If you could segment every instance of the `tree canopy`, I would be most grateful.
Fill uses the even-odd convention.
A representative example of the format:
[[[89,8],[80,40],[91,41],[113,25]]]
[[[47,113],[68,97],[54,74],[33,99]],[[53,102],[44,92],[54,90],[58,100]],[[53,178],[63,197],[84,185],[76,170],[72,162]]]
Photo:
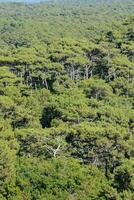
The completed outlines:
[[[106,0],[102,1],[96,0],[66,0],[62,1],[58,0],[34,4],[30,3],[0,3],[0,173],[0,200],[7,200],[120,200],[134,200],[134,92],[134,0]]]

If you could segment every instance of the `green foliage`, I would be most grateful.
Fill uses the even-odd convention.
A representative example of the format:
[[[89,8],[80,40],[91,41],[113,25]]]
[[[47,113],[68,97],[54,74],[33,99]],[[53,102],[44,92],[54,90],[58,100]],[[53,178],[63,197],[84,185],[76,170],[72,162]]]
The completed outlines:
[[[109,1],[89,0],[77,0],[61,1],[57,1],[34,4],[0,3],[0,200],[7,200],[123,200],[133,200],[134,186],[134,97],[134,29],[134,7],[133,0],[113,0]]]

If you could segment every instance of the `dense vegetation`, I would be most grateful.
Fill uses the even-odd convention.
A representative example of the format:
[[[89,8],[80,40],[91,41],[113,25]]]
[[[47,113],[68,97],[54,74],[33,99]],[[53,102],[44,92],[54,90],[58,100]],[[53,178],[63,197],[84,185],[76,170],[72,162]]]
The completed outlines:
[[[0,3],[0,10],[0,200],[19,200],[134,200],[134,110],[134,40],[134,4],[133,0],[100,1],[86,0],[59,1],[35,4]]]

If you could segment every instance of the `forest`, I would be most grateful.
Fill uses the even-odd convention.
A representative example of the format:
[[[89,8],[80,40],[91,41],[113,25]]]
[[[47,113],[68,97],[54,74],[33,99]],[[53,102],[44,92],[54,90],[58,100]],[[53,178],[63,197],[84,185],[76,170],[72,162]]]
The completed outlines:
[[[0,0],[0,200],[134,200],[134,0],[54,0],[37,3],[28,3],[5,2]]]

